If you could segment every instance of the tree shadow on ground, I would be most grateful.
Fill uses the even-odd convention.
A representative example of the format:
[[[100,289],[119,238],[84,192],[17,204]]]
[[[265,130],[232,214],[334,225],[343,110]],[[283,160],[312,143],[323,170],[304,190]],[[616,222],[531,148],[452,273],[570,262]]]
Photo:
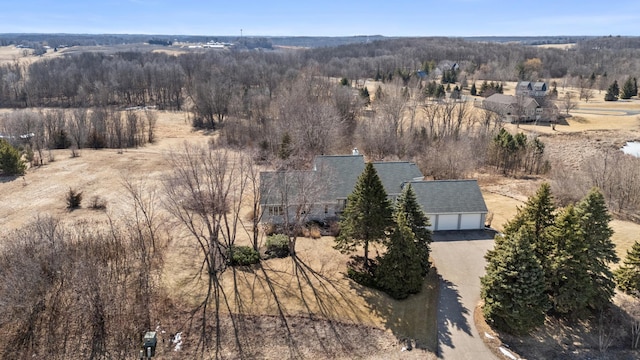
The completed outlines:
[[[22,176],[10,175],[0,175],[0,183],[8,183],[16,180]],[[25,184],[26,184],[26,181],[24,177],[22,177]]]
[[[369,310],[384,320],[385,328],[391,331],[399,342],[435,353],[437,349],[437,319],[438,277],[434,268],[427,275],[420,293],[411,295],[407,299],[395,300],[381,291],[365,287],[351,281],[351,286],[359,295],[363,297],[369,306]]]
[[[465,307],[461,302],[461,297],[457,289],[455,284],[439,276],[440,281],[440,290],[438,304],[438,347],[445,346],[455,348],[452,339],[452,333],[450,329],[460,330],[473,337],[471,328],[466,316],[470,314],[470,310]]]
[[[376,344],[367,342],[367,332],[371,331],[371,327],[358,325],[358,318],[354,319],[356,323],[352,324],[344,321],[344,314],[356,314],[358,305],[353,302],[351,290],[344,280],[334,272],[329,273],[311,266],[298,257],[293,257],[286,259],[279,259],[280,264],[273,266],[270,261],[264,261],[250,268],[228,268],[227,283],[221,291],[221,304],[226,314],[227,332],[223,347],[234,347],[225,350],[233,351],[243,358],[263,358],[267,356],[255,340],[255,326],[264,326],[259,318],[267,317],[272,319],[270,329],[264,336],[278,339],[283,351],[278,354],[280,358],[301,359],[310,346],[325,358],[333,358],[351,354],[356,357],[365,356],[359,352],[369,349]],[[283,261],[290,261],[291,268],[283,267]],[[276,315],[258,315],[262,310]]]

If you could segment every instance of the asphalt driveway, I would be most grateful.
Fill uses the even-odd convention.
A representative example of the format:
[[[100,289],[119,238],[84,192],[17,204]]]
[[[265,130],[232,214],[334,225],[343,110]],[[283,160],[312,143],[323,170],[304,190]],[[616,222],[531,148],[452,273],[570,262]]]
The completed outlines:
[[[484,273],[485,260],[484,256],[487,251],[493,248],[494,231],[452,231],[434,233],[434,241],[431,245],[433,262],[440,276],[440,295],[438,303],[438,356],[443,359],[460,360],[468,359],[472,360],[497,359],[484,344],[481,337],[485,334],[478,334],[473,321],[473,312],[480,299],[480,278]]]

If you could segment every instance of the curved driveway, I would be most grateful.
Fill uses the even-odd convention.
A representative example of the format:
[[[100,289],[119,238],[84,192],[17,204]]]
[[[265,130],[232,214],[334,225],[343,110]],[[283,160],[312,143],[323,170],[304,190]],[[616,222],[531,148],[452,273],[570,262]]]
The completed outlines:
[[[488,249],[492,249],[494,232],[486,231],[465,231],[461,232],[438,232],[433,235],[434,241],[431,245],[433,261],[440,277],[440,295],[438,303],[438,357],[443,359],[458,360],[468,359],[472,360],[497,359],[486,346],[475,327],[473,319],[473,312],[480,299],[480,278],[484,273],[485,260],[484,256]]]

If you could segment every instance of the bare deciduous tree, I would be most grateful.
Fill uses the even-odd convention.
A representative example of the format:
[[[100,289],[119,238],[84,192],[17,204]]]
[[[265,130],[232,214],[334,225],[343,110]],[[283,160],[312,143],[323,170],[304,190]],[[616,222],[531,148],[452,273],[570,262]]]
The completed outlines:
[[[168,159],[173,171],[165,181],[166,208],[184,230],[189,234],[189,238],[196,244],[199,251],[201,264],[199,274],[207,278],[207,287],[206,294],[198,308],[202,311],[201,324],[201,334],[197,348],[203,354],[208,344],[208,335],[207,328],[209,317],[208,309],[212,304],[214,313],[216,340],[216,359],[219,354],[221,335],[220,313],[223,296],[220,276],[227,269],[229,262],[229,251],[235,243],[240,219],[240,212],[243,198],[248,189],[248,162],[243,156],[223,150],[217,150],[207,147],[185,144],[181,152],[172,152]]]
[[[577,104],[574,99],[575,99],[575,95],[571,92],[566,92],[562,100],[562,106],[563,110],[565,110],[566,115],[569,115],[569,112],[577,107]]]

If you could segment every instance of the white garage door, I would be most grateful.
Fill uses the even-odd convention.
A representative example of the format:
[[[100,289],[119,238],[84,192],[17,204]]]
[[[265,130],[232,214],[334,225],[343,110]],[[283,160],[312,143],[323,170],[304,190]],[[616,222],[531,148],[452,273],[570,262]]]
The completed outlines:
[[[452,215],[439,215],[438,218],[437,229],[435,230],[457,230],[458,228],[458,217],[457,213]]]
[[[461,216],[461,220],[460,229],[463,230],[473,229],[477,229],[481,228],[481,214],[462,214]]]

